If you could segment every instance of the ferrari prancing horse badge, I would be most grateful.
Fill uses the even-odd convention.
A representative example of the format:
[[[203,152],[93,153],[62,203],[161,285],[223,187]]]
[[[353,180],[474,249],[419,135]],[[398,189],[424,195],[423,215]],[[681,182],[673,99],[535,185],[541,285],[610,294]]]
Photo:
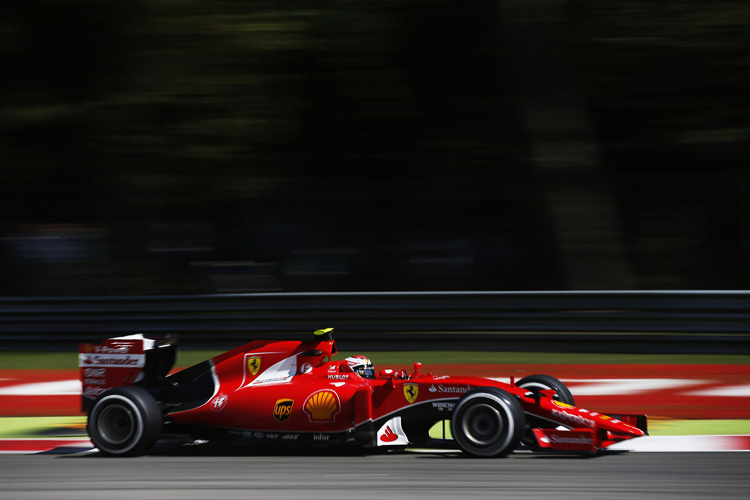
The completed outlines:
[[[261,365],[261,358],[256,356],[248,358],[247,362],[247,366],[248,370],[252,376],[257,375]]]
[[[408,383],[403,385],[403,392],[406,399],[410,404],[415,402],[418,396],[419,388],[418,384]]]

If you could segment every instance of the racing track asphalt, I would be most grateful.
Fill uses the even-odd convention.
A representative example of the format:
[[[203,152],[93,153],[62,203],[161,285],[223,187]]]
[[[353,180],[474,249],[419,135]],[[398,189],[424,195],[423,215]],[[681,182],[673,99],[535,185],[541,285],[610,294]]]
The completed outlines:
[[[521,453],[502,459],[472,459],[454,455],[414,454],[365,456],[349,455],[271,454],[233,454],[228,456],[179,450],[174,452],[135,458],[106,458],[96,454],[60,455],[0,455],[0,498],[10,500],[165,499],[327,499],[443,499],[454,498],[595,499],[745,499],[749,486],[750,452],[709,453],[628,453],[587,458],[564,456],[543,456]]]

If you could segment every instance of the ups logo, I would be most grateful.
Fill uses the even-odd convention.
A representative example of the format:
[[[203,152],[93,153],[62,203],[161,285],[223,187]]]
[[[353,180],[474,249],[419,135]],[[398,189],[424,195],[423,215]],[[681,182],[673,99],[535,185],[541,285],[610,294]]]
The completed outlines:
[[[294,401],[290,399],[281,399],[276,402],[273,413],[274,418],[279,421],[282,422],[286,420],[290,417]]]

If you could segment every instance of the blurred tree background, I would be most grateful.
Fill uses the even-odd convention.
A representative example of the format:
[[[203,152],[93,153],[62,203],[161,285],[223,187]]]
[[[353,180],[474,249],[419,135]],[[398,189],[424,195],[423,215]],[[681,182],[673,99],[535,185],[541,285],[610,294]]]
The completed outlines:
[[[283,0],[127,0],[119,2],[84,0],[44,0],[6,4],[0,24],[4,73],[0,109],[0,295],[72,295],[286,291],[612,289],[745,289],[750,283],[750,4],[742,0],[568,0]]]

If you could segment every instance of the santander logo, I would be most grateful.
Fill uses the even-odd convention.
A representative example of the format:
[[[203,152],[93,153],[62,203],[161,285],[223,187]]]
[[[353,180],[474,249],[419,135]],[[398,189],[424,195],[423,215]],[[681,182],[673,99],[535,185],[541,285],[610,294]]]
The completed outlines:
[[[383,435],[380,436],[380,440],[384,442],[392,442],[398,439],[398,435],[389,427],[391,426],[387,426],[385,430]]]

